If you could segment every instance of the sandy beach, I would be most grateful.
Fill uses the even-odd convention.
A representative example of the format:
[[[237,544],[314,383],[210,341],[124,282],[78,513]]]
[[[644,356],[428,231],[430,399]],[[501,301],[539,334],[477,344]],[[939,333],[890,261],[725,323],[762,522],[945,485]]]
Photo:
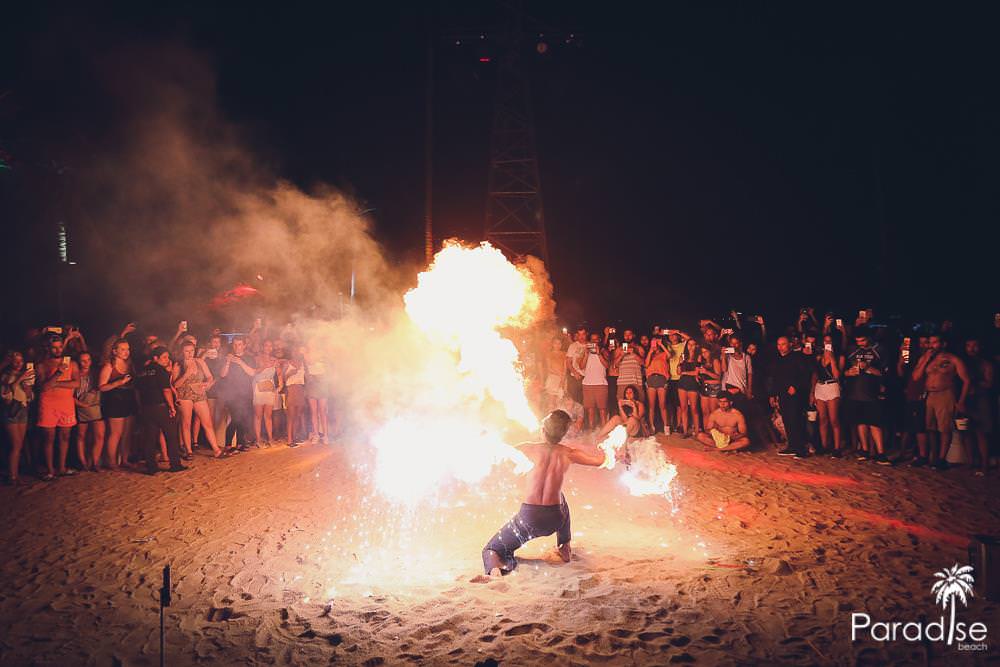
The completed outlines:
[[[880,620],[936,619],[943,614],[930,592],[934,572],[967,560],[965,545],[973,533],[1000,534],[995,478],[975,478],[964,468],[942,473],[823,458],[795,462],[770,453],[705,453],[693,441],[660,437],[665,453],[677,467],[673,503],[662,497],[631,497],[617,478],[621,470],[572,469],[566,490],[572,513],[575,554],[570,564],[553,563],[545,554],[554,541],[546,538],[524,548],[519,569],[509,577],[476,584],[482,546],[518,506],[516,477],[500,471],[477,490],[461,489],[416,512],[388,505],[366,492],[364,449],[349,443],[259,450],[219,462],[197,455],[191,471],[151,478],[135,473],[100,473],[0,490],[4,529],[0,552],[0,665],[155,665],[159,655],[158,595],[161,567],[170,562],[175,586],[165,622],[168,665],[626,664],[961,664],[1000,659],[992,633],[989,652],[969,655],[942,643],[850,641],[850,614],[863,611]],[[997,634],[998,604],[976,598],[957,612],[964,621],[983,621]]]

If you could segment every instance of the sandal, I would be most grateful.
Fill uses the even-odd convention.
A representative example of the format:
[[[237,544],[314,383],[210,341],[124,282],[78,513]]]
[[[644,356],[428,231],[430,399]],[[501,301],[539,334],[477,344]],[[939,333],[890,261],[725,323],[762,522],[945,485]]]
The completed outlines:
[[[77,475],[78,471],[74,469],[69,468],[59,473],[58,472],[58,476],[63,477],[69,477]]]
[[[52,482],[56,480],[56,477],[52,474],[47,473],[43,476],[42,476],[41,480],[45,482]]]

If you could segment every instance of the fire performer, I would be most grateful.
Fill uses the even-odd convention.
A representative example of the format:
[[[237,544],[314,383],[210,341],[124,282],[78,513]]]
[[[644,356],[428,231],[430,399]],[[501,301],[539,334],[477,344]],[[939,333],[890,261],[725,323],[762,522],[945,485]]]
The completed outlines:
[[[571,417],[564,410],[554,410],[544,418],[541,428],[546,442],[519,444],[518,448],[535,464],[529,474],[527,494],[519,512],[506,523],[484,548],[482,553],[485,572],[491,576],[506,575],[518,566],[513,553],[530,540],[556,533],[557,539],[556,552],[563,562],[569,562],[571,555],[571,529],[569,508],[561,489],[565,473],[572,463],[597,467],[608,465],[608,457],[613,458],[614,452],[610,449],[603,453],[589,453],[559,444],[569,428]]]

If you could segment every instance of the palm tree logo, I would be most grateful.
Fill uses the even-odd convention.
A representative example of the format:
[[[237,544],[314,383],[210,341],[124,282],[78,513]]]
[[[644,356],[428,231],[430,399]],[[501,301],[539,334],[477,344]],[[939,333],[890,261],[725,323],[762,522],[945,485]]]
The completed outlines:
[[[960,599],[964,607],[968,605],[967,597],[974,597],[973,589],[974,579],[971,573],[974,569],[970,566],[955,565],[933,575],[940,580],[933,584],[931,592],[936,595],[935,602],[941,604],[945,611],[951,606],[950,625],[947,642],[948,645],[952,645],[955,625],[956,605],[955,598]]]

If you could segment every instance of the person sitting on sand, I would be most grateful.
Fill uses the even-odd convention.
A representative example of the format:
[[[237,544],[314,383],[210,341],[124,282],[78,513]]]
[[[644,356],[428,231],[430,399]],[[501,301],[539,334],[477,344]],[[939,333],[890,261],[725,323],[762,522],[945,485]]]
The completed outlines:
[[[707,446],[723,451],[732,451],[746,448],[751,444],[747,431],[746,422],[743,414],[732,406],[732,399],[728,393],[720,393],[718,397],[718,408],[709,414],[705,424],[706,432],[702,432],[697,435],[698,441]]]
[[[527,494],[519,512],[506,523],[485,546],[482,553],[485,572],[491,576],[505,575],[514,570],[518,563],[513,553],[529,540],[557,533],[556,552],[563,562],[569,562],[571,555],[571,529],[569,508],[561,489],[565,473],[572,463],[598,467],[606,462],[606,454],[599,452],[589,453],[559,444],[569,428],[571,416],[562,410],[554,410],[544,418],[541,428],[546,442],[523,443],[517,446],[535,465],[529,473]]]

